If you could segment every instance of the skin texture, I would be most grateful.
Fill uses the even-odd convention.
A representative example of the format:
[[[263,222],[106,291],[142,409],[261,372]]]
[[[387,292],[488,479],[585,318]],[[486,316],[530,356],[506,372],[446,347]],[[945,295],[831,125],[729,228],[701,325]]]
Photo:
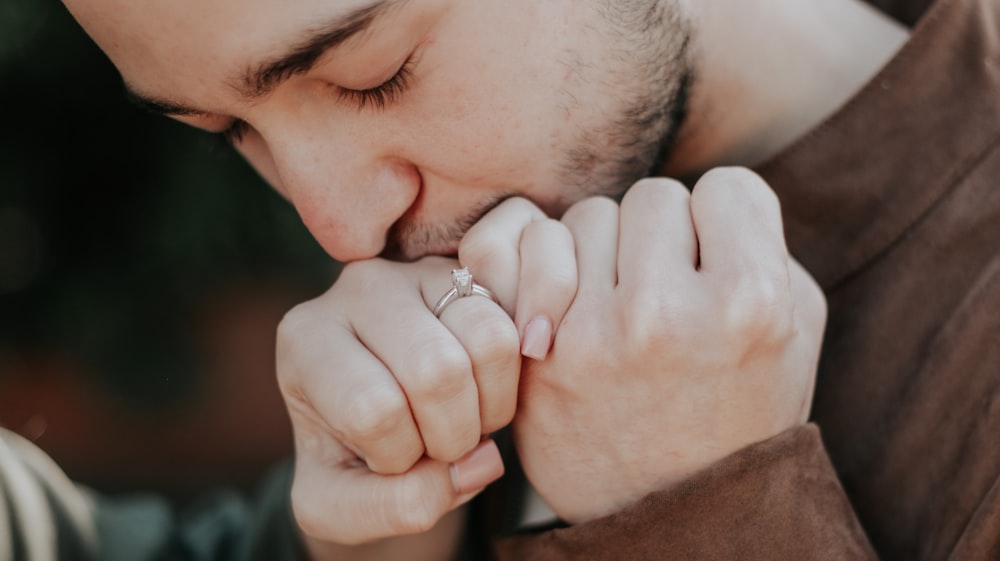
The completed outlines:
[[[377,21],[374,29],[346,43],[305,74],[294,76],[265,98],[248,103],[233,86],[242,71],[281,52],[301,34],[301,20],[322,21],[364,2],[257,2],[252,9],[237,0],[216,1],[209,8],[194,0],[134,4],[123,0],[67,1],[68,7],[116,63],[131,88],[141,95],[196,109],[201,113],[177,116],[183,121],[212,131],[226,130],[238,118],[249,125],[237,145],[250,162],[297,207],[307,227],[334,258],[349,262],[386,252],[412,259],[428,253],[454,253],[463,233],[488,209],[509,196],[525,196],[556,216],[572,203],[594,193],[618,193],[653,170],[675,129],[690,71],[686,58],[687,31],[673,2],[651,7],[650,2],[581,4],[572,1],[495,3],[433,0],[400,2]],[[399,100],[358,108],[355,96],[343,95],[345,89],[369,89],[391,78],[407,59],[410,80]],[[650,18],[665,23],[635,31],[634,22]]]
[[[551,358],[526,365],[514,428],[518,451],[528,478],[559,517],[574,524],[618,511],[655,489],[668,487],[748,444],[761,441],[807,420],[825,315],[823,294],[804,270],[790,259],[784,244],[778,200],[763,181],[743,169],[718,168],[703,176],[690,194],[680,183],[660,178],[643,180],[631,188],[619,206],[599,197],[574,205],[563,219],[576,241],[579,275],[578,294],[563,320]]]
[[[326,1],[66,0],[66,5],[116,64],[130,88],[142,96],[190,109],[174,117],[213,132],[244,123],[237,148],[292,204],[329,254],[350,263],[330,292],[289,312],[278,333],[278,375],[295,428],[297,457],[292,506],[312,555],[322,559],[438,558],[455,543],[462,516],[448,516],[501,473],[480,438],[511,421],[528,477],[558,514],[575,523],[624,508],[643,495],[676,481],[747,445],[772,436],[806,419],[825,314],[822,295],[785,252],[779,211],[770,189],[746,170],[728,169],[706,175],[690,195],[677,183],[642,182],[619,204],[601,194],[617,197],[663,162],[671,173],[692,177],[718,163],[752,164],[786,145],[836,108],[889,57],[906,35],[854,0],[547,2],[406,1],[393,5],[373,27],[257,99],[247,100],[240,75],[295,45],[302,31],[364,4]],[[437,319],[430,312],[458,261],[498,295],[500,307],[481,297],[460,298]],[[404,67],[408,77],[398,96],[359,99]]]
[[[325,55],[310,71],[293,75],[265,97],[248,101],[241,75],[297,45],[303,33],[323,22],[369,4],[366,0],[321,1],[153,0],[138,4],[124,0],[66,0],[67,7],[120,69],[127,85],[138,94],[195,110],[175,118],[210,131],[224,131],[239,121],[247,123],[237,147],[263,176],[295,205],[307,227],[334,258],[348,262],[382,255],[412,259],[427,254],[453,254],[463,233],[497,202],[514,195],[528,198],[550,215],[558,216],[571,204],[593,194],[616,195],[666,162],[671,175],[695,175],[716,164],[755,164],[816,124],[870,76],[906,35],[856,0],[707,1],[674,0],[515,2],[496,3],[425,0],[398,1],[372,28]],[[385,83],[405,65],[410,79],[395,100],[358,107],[356,92]]]

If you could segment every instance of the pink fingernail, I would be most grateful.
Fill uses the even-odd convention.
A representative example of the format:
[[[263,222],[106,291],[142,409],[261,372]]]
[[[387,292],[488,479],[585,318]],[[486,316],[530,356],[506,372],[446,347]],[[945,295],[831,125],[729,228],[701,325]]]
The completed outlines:
[[[478,490],[500,478],[504,472],[503,462],[495,442],[491,440],[484,440],[472,451],[462,458],[453,463],[450,468],[452,482],[455,492],[460,495]]]
[[[552,337],[552,325],[549,319],[544,316],[537,316],[529,322],[525,328],[522,344],[522,355],[537,360],[544,360],[550,349]]]

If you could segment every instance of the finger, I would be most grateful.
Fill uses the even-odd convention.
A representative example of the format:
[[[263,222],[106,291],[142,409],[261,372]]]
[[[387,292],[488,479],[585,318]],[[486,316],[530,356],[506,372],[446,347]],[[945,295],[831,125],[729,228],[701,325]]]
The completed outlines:
[[[385,537],[421,533],[430,529],[449,511],[459,506],[503,474],[503,464],[494,442],[486,440],[466,457],[453,464],[423,459],[405,474],[386,476],[374,474],[363,467],[345,465],[329,466],[309,456],[298,462],[292,489],[292,505],[296,521],[305,534],[311,537],[344,544],[358,544]]]
[[[440,320],[463,346],[472,364],[472,370],[478,392],[481,432],[485,434],[501,429],[511,421],[515,413],[520,369],[520,341],[516,327],[505,311],[489,299],[478,296],[471,296],[457,300],[442,312]]]
[[[661,286],[680,275],[694,273],[697,262],[697,241],[691,216],[689,191],[680,183],[666,178],[649,178],[636,183],[625,195],[621,204],[620,242],[618,260],[619,284],[628,290],[641,289],[643,285]]]
[[[522,198],[510,198],[488,213],[467,232],[460,243],[458,253],[460,262],[472,272],[476,281],[490,289],[508,314],[513,317],[515,312],[520,268],[520,242],[523,230],[533,222],[546,219],[546,215],[531,202]]]
[[[572,235],[567,227],[559,221],[545,219],[533,222],[525,227],[520,240],[520,271],[515,318],[522,342],[521,351],[525,356],[538,360],[544,359],[548,354],[556,328],[560,325],[576,294],[578,282],[575,249]]]
[[[737,273],[766,273],[784,277],[787,257],[779,204],[776,196],[763,180],[748,170],[740,168],[718,168],[707,173],[698,181],[691,194],[691,210],[699,245],[701,271],[726,274]]]
[[[310,407],[318,417],[316,430],[332,432],[335,438],[366,463],[371,471],[384,474],[398,474],[409,470],[424,453],[424,444],[405,395],[394,377],[378,359],[350,335],[354,345],[323,345],[329,352],[318,375],[305,377],[301,381],[301,389],[285,393],[289,408],[308,416]]]
[[[402,390],[381,362],[364,347],[346,322],[336,321],[326,296],[297,306],[284,317],[278,327],[276,353],[278,382],[296,430],[313,431],[322,440],[330,437],[331,432],[353,451],[355,456],[365,459],[372,470],[383,473],[402,473],[424,454],[424,447]],[[300,426],[307,421],[312,422],[310,427]]]
[[[577,299],[592,291],[612,291],[617,283],[617,267],[619,228],[619,206],[607,197],[592,197],[579,202],[570,207],[560,220],[568,229],[573,237],[577,259],[578,279]]]
[[[385,364],[404,392],[423,441],[427,456],[442,461],[453,461],[474,447],[481,437],[479,399],[470,359],[462,345],[453,335],[429,310],[418,279],[430,267],[444,281],[447,277],[447,259],[391,267],[377,261],[359,269],[355,263],[351,271],[363,277],[352,282],[352,286],[362,286],[380,295],[374,306],[371,299],[356,300],[355,305],[365,307],[347,315],[353,319],[352,326],[360,341]]]
[[[766,183],[750,171],[740,168],[719,168],[708,173],[696,184],[691,198],[692,217],[699,242],[700,260],[700,274],[715,295],[718,317],[716,329],[738,337],[748,345],[784,344],[794,331],[794,318],[790,287],[789,259],[784,241],[779,203],[776,196]]]

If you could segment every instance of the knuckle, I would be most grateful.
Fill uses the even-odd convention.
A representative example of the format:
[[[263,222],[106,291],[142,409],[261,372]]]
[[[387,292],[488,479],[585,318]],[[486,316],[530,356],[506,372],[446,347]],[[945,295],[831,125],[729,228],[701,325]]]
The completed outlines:
[[[666,299],[660,298],[654,299],[645,297],[644,304],[632,306],[629,321],[625,322],[629,340],[634,352],[645,354],[652,350],[675,348],[681,344],[683,337],[683,332],[672,318],[685,317],[682,313],[678,312],[674,303]]]
[[[309,303],[301,303],[292,308],[284,314],[278,325],[277,334],[279,339],[287,338],[295,334],[305,321],[308,316],[307,309]]]
[[[426,399],[434,401],[449,401],[462,393],[469,382],[472,367],[469,358],[460,345],[437,345],[437,351],[432,356],[425,353],[415,359],[411,369],[403,377],[402,383],[408,394],[413,398]]]
[[[338,345],[331,345],[331,341],[342,343],[346,333],[346,318],[339,309],[321,297],[297,305],[285,313],[277,326],[275,336],[275,356],[276,373],[279,386],[284,389],[287,384],[293,384],[301,378],[315,377],[325,371],[324,367],[338,357],[331,349]]]
[[[531,220],[545,216],[538,206],[525,197],[512,197],[503,202],[498,208],[502,208],[506,210],[512,210],[517,216],[527,216]]]
[[[729,332],[748,341],[758,341],[775,342],[786,339],[792,334],[792,308],[787,274],[783,275],[776,271],[772,272],[759,271],[742,275],[731,291],[731,298],[727,301],[725,320]]]
[[[618,204],[610,198],[605,196],[594,196],[582,200],[572,205],[563,216],[564,223],[568,220],[574,220],[578,219],[584,223],[591,217],[602,217],[612,213],[617,214],[619,210]]]
[[[626,203],[643,205],[666,198],[681,198],[685,200],[689,197],[689,190],[681,183],[672,179],[661,177],[642,178],[632,186],[622,199],[623,207]]]
[[[301,347],[302,339],[310,333],[308,326],[310,318],[306,302],[293,308],[285,314],[277,326],[275,344],[276,376],[279,387],[283,393],[288,393],[291,387],[297,385],[300,373],[297,364],[299,357],[295,350]]]
[[[685,318],[697,317],[689,313],[683,299],[676,298],[657,290],[637,291],[626,303],[629,312],[623,320],[622,328],[627,335],[627,339],[635,352],[646,354],[652,351],[673,348],[681,344],[684,336]]]
[[[780,217],[780,203],[776,194],[762,178],[751,170],[741,167],[719,167],[706,172],[698,182],[693,192],[693,198],[698,201],[691,204],[713,204],[721,198],[731,202],[736,201],[743,207],[759,208],[765,211],[769,216]]]
[[[734,166],[721,166],[712,169],[703,174],[698,183],[705,183],[707,187],[717,186],[725,188],[734,188],[743,187],[752,184],[758,184],[763,183],[762,179],[754,172],[746,167]]]
[[[276,334],[276,341],[279,351],[290,347],[301,338],[303,334],[310,332],[309,326],[313,317],[312,310],[316,304],[312,301],[308,301],[295,306],[284,314],[277,327]]]
[[[533,203],[525,198],[515,197],[505,201],[491,212],[503,213],[504,219],[494,221],[483,221],[473,225],[462,239],[458,249],[459,261],[475,270],[496,270],[503,266],[513,264],[516,256],[516,243],[525,227],[546,215]]]
[[[743,197],[748,191],[747,187],[760,181],[755,174],[746,168],[734,167],[719,167],[714,168],[703,174],[696,184],[692,192],[693,204],[712,204],[721,199],[730,201],[735,197]]]
[[[475,328],[465,334],[469,348],[473,350],[473,367],[477,369],[511,362],[519,357],[520,349],[520,339],[515,325],[506,315],[493,314],[488,318],[483,320],[476,324]]]
[[[384,438],[391,434],[403,424],[410,415],[409,406],[405,397],[395,388],[381,383],[359,393],[353,398],[345,409],[344,423],[346,435],[352,440],[363,442],[376,440]]]

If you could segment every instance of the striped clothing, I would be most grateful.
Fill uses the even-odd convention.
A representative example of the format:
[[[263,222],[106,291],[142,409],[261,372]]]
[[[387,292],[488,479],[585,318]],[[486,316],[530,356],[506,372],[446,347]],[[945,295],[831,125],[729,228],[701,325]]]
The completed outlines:
[[[254,504],[233,493],[217,493],[182,516],[177,516],[163,499],[149,496],[120,499],[105,498],[71,482],[52,460],[30,442],[11,432],[0,428],[0,561],[134,561],[157,560],[217,561],[228,560],[263,561],[304,559],[290,513],[288,498],[291,469],[282,469],[266,482]]]

